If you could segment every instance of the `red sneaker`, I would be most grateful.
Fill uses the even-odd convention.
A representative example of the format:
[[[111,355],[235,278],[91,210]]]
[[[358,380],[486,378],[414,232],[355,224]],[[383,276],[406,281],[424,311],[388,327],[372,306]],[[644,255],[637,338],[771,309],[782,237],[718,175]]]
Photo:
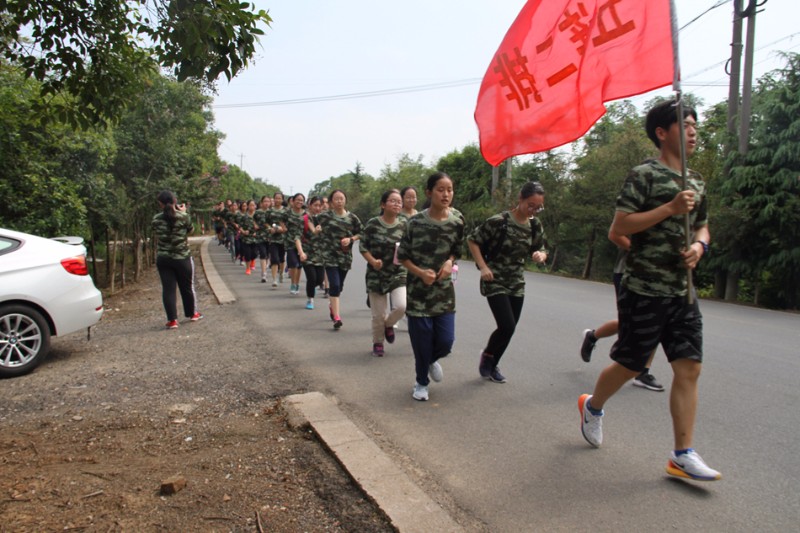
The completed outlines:
[[[169,321],[166,325],[166,329],[176,329],[179,327],[178,322],[177,320],[171,320],[173,321]]]
[[[198,312],[196,312],[190,319],[190,321],[194,321],[193,322],[201,320],[204,318],[204,317],[205,316]]]

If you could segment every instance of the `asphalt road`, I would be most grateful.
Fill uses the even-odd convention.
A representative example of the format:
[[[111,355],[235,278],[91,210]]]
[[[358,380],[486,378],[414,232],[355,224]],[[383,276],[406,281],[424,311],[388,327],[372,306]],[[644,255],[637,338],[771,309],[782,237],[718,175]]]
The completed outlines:
[[[457,285],[456,343],[452,355],[443,360],[444,382],[431,385],[429,402],[416,402],[410,397],[414,380],[413,357],[406,332],[402,328],[382,359],[371,357],[370,318],[363,281],[365,262],[358,256],[346,281],[342,302],[343,329],[332,330],[325,299],[317,298],[316,310],[304,310],[305,296],[288,294],[288,281],[275,290],[232,262],[215,242],[209,249],[220,274],[259,328],[264,328],[297,369],[310,377],[320,391],[336,396],[347,413],[408,456],[463,510],[493,531],[796,531],[800,520],[800,407],[800,315],[701,301],[705,322],[705,359],[694,445],[711,466],[721,471],[724,479],[710,484],[668,478],[663,470],[673,442],[667,392],[657,393],[626,385],[606,406],[604,445],[593,450],[580,436],[577,396],[591,391],[600,370],[607,364],[611,339],[599,341],[592,363],[583,363],[578,354],[583,329],[599,325],[615,313],[612,285],[528,273],[527,294],[520,325],[500,366],[509,383],[496,385],[478,378],[478,354],[495,325],[487,305],[478,292],[478,271],[468,262],[462,262]],[[668,387],[672,370],[659,350],[652,372]]]

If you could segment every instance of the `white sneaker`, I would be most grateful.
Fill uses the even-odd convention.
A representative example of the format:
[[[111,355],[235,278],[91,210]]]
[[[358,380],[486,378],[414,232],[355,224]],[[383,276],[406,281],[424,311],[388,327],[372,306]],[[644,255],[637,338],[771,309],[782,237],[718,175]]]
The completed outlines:
[[[701,481],[713,481],[721,479],[721,473],[707,466],[699,454],[692,448],[686,453],[676,456],[675,451],[671,452],[667,466],[666,471],[669,475]]]
[[[443,378],[443,369],[438,361],[433,363],[429,367],[429,374],[432,380],[436,382],[441,382]]]
[[[429,397],[428,391],[428,387],[418,384],[420,383],[415,383],[413,391],[412,396],[415,400],[422,401],[428,401]]]
[[[602,428],[602,418],[604,414],[601,410],[601,415],[595,415],[590,412],[587,406],[591,397],[589,394],[582,394],[579,399],[578,405],[581,416],[581,427],[582,433],[586,441],[595,448],[600,447],[603,439]]]

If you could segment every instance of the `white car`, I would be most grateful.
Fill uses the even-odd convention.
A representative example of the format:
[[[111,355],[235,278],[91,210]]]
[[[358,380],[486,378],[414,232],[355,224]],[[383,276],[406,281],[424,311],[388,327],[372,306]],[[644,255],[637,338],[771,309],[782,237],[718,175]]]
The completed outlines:
[[[18,376],[33,370],[49,352],[51,336],[60,336],[91,327],[99,321],[103,313],[102,295],[88,274],[86,251],[81,238],[71,237],[49,239],[0,228],[0,377]]]

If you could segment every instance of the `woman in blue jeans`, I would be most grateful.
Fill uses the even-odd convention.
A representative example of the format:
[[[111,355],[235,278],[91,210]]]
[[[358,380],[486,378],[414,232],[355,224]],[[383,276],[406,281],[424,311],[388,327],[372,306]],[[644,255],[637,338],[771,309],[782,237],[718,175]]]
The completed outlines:
[[[430,378],[439,383],[444,376],[439,360],[449,354],[454,342],[455,292],[451,275],[454,263],[459,258],[464,236],[464,219],[459,212],[451,208],[453,197],[453,181],[446,173],[438,172],[428,178],[425,191],[431,206],[410,218],[398,249],[397,258],[407,270],[407,301],[406,310],[410,340],[414,354],[416,379],[412,395],[415,400],[426,401],[430,398],[428,388]]]

